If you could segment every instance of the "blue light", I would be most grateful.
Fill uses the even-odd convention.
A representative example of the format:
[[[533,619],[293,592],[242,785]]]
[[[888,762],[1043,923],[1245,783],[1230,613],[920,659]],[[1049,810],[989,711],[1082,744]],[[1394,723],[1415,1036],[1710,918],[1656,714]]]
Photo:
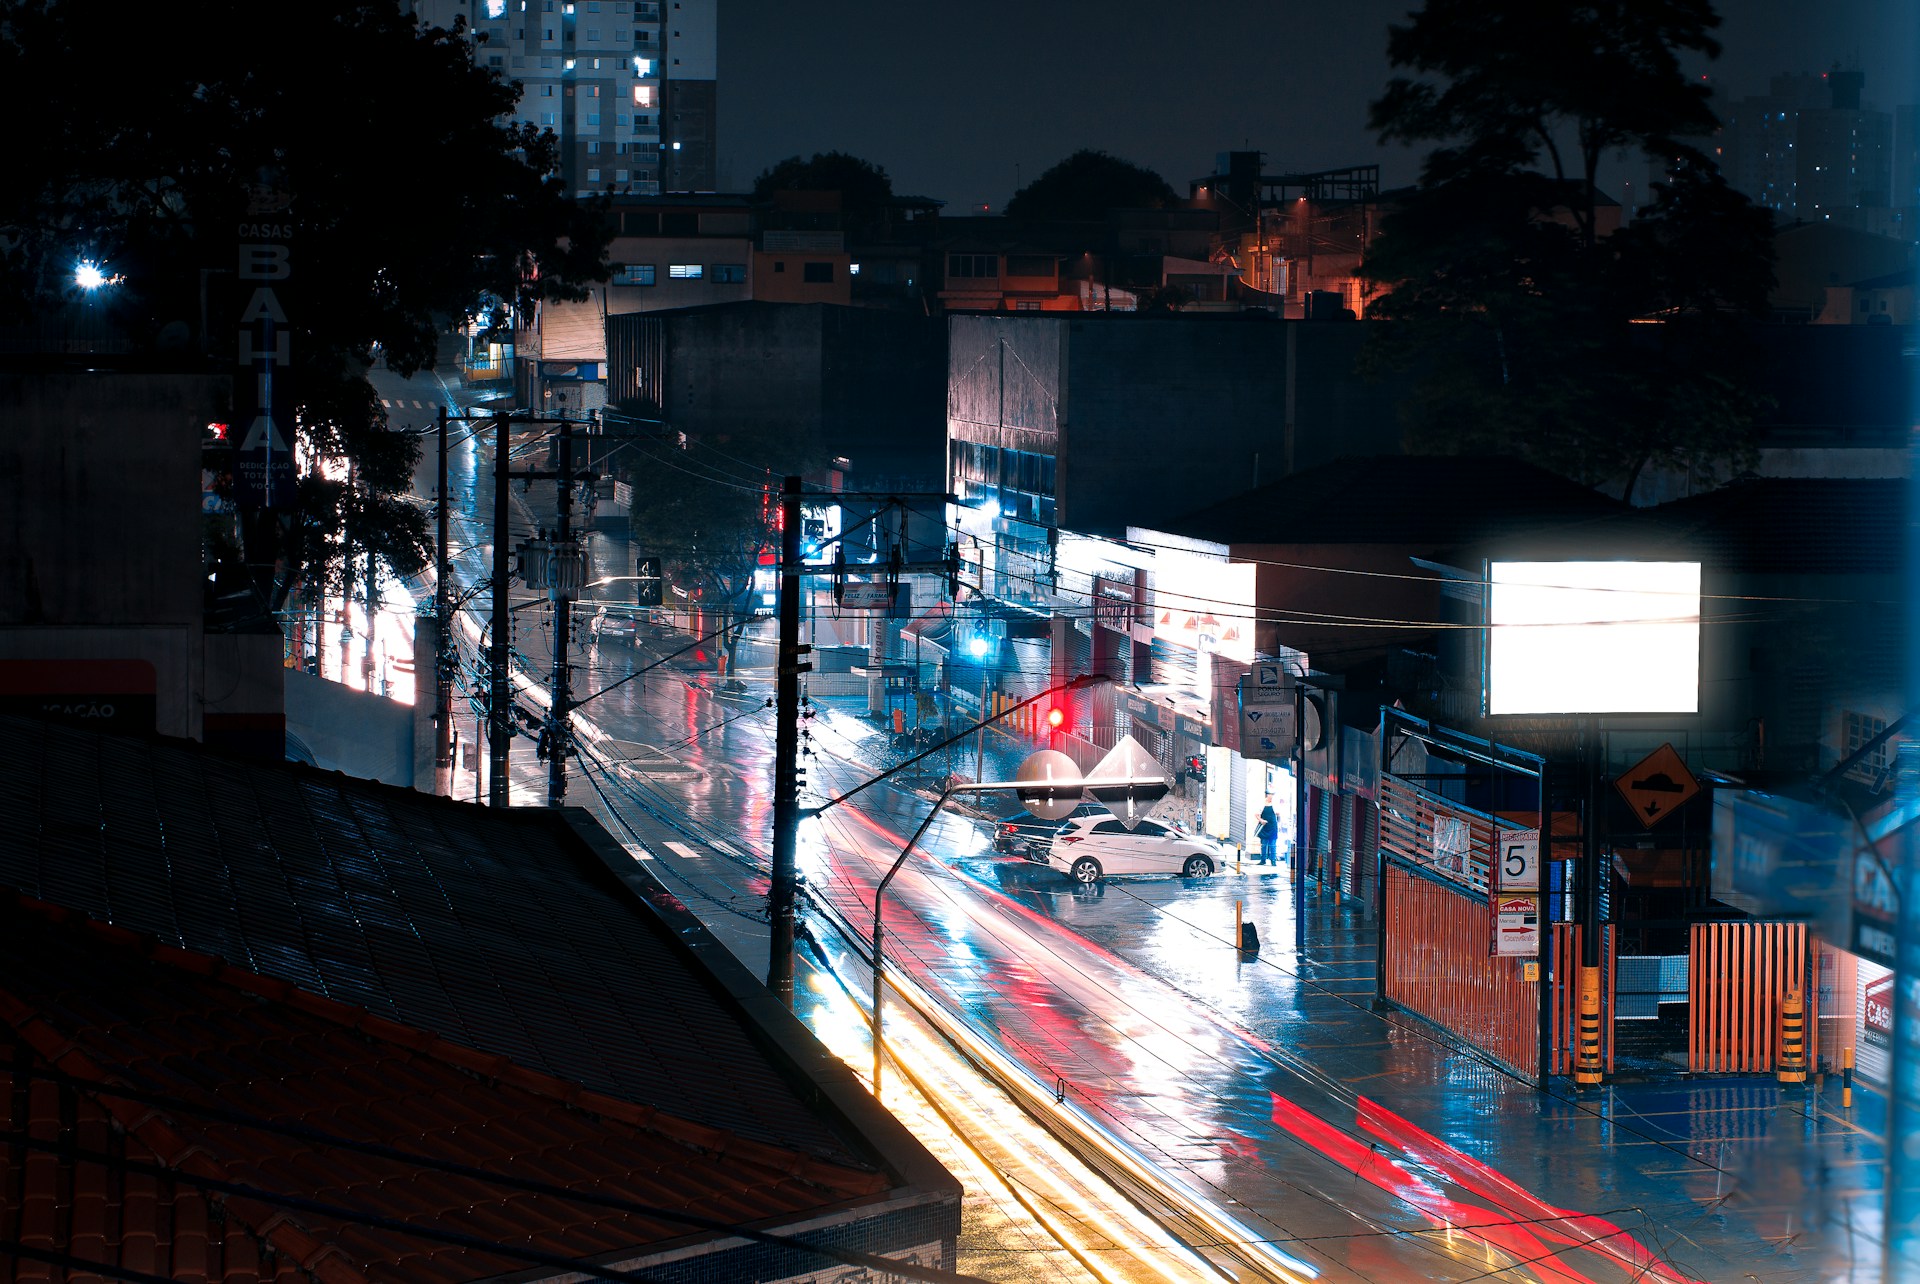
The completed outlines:
[[[982,636],[976,635],[969,640],[967,645],[969,654],[976,660],[984,658],[988,653],[990,646],[989,640]]]
[[[82,289],[90,291],[98,289],[107,283],[107,278],[98,265],[93,260],[81,260],[76,266],[74,279],[76,284]]]

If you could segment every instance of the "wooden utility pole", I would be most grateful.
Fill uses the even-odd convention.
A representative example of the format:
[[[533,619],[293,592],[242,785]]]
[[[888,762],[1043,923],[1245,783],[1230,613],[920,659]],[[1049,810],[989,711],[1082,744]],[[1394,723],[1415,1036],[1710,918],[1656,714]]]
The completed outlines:
[[[443,797],[451,796],[453,771],[453,690],[455,673],[454,652],[451,635],[449,534],[450,524],[448,412],[442,403],[437,418],[438,468],[437,473],[436,590],[435,594],[436,652],[434,660],[435,688],[435,793]]]
[[[774,785],[774,824],[769,913],[771,933],[767,984],[781,1003],[792,1006],[799,770],[798,762],[799,676],[812,668],[802,657],[810,651],[799,640],[801,577],[801,477],[785,477],[780,501],[781,539],[776,676],[776,729]]]
[[[493,530],[492,618],[490,624],[488,722],[489,805],[504,808],[509,806],[508,759],[513,730],[510,675],[510,636],[512,615],[510,601],[511,564],[508,540],[510,508],[510,451],[507,415],[495,415],[496,442],[495,457],[495,496]]]

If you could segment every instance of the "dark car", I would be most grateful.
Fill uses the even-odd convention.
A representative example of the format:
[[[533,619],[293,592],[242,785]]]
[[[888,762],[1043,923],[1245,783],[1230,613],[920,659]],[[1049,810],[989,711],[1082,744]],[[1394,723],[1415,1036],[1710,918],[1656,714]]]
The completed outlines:
[[[995,822],[992,847],[996,853],[1044,863],[1054,837],[1071,818],[1106,812],[1106,808],[1095,802],[1086,802],[1079,805],[1069,818],[1057,821],[1044,820],[1024,810]]]
[[[587,630],[592,637],[602,642],[619,642],[631,645],[636,641],[638,634],[638,621],[633,614],[610,611],[602,607],[587,622]]]

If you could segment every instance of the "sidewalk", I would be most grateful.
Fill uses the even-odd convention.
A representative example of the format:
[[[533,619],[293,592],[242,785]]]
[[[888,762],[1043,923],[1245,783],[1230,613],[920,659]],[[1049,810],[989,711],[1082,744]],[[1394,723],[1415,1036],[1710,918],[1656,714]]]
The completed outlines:
[[[1291,920],[1273,925],[1277,946],[1247,1023],[1285,1059],[1351,1090],[1361,1114],[1370,1098],[1558,1209],[1598,1216],[1660,1252],[1691,1280],[1833,1281],[1878,1279],[1882,1146],[1872,1135],[1884,1125],[1880,1095],[1856,1086],[1851,1110],[1841,1108],[1839,1081],[1784,1088],[1769,1077],[1707,1076],[1611,1084],[1584,1093],[1558,1078],[1547,1094],[1492,1067],[1424,1020],[1401,1010],[1373,1011],[1377,933],[1354,904],[1316,893],[1310,879],[1303,935],[1294,943]],[[1441,1169],[1460,1181],[1459,1165],[1442,1161]]]

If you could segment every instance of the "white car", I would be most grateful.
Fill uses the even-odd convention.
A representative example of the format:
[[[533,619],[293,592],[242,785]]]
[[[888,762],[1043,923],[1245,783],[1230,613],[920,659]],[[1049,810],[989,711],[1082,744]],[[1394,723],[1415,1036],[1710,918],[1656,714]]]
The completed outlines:
[[[1142,874],[1176,874],[1190,878],[1208,876],[1226,862],[1225,853],[1208,839],[1189,834],[1176,826],[1151,820],[1141,821],[1130,830],[1119,819],[1109,814],[1074,817],[1060,830],[1046,853],[1047,862],[1082,885],[1091,885],[1107,875]]]

